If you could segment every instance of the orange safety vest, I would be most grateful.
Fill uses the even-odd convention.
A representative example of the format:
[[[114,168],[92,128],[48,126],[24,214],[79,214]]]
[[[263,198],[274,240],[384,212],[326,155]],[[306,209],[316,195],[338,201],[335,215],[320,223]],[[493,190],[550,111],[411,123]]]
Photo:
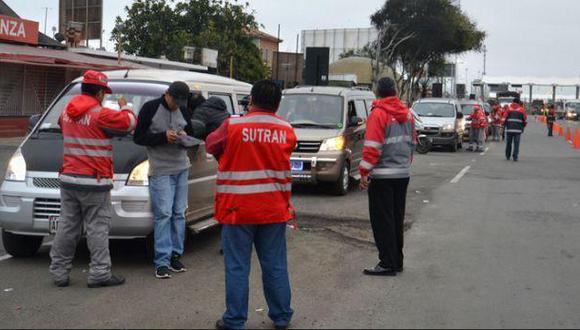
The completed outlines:
[[[242,225],[268,224],[287,222],[293,218],[290,201],[292,181],[290,158],[297,142],[293,128],[290,124],[272,113],[260,112],[255,112],[241,118],[231,118],[227,123],[227,143],[223,154],[219,160],[219,168],[217,176],[217,190],[215,200],[215,217],[221,224]]]

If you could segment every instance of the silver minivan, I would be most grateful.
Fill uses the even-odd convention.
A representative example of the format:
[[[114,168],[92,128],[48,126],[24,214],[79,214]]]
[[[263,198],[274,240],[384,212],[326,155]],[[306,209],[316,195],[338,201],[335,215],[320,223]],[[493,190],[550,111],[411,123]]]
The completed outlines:
[[[433,140],[433,146],[441,146],[448,147],[452,152],[456,152],[462,145],[463,138],[465,127],[464,115],[461,111],[461,107],[458,101],[454,99],[436,98],[425,98],[414,103],[412,109],[421,119],[423,123],[423,129],[420,133],[426,135]]]
[[[41,245],[44,237],[55,233],[59,225],[60,199],[58,172],[62,165],[63,153],[63,141],[58,119],[66,104],[76,95],[80,93],[80,77],[66,87],[42,116],[9,161],[5,179],[0,188],[0,225],[5,251],[16,257],[34,256]],[[145,148],[134,144],[131,136],[114,138],[114,187],[111,193],[114,212],[110,237],[120,239],[147,238],[153,233],[153,222],[148,189],[148,162]],[[123,95],[137,114],[145,102],[161,96],[167,89],[170,83],[178,80],[186,82],[194,93],[202,93],[205,97],[216,96],[222,98],[231,114],[236,115],[241,114],[243,109],[238,103],[250,94],[251,85],[241,82],[213,75],[182,71],[154,70],[106,71],[113,94],[107,96],[102,105],[112,108],[118,107],[114,100]],[[205,151],[203,143],[189,150],[191,165],[189,177],[189,197],[186,217],[191,230],[197,232],[218,224],[213,218],[213,201],[217,167],[215,159]]]

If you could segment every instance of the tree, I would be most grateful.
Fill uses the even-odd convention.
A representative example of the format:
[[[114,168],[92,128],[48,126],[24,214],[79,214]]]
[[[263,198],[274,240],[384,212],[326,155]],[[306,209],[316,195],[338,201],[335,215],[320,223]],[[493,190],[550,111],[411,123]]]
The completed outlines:
[[[440,61],[448,55],[457,54],[472,50],[480,50],[486,35],[483,31],[478,30],[476,24],[457,7],[448,0],[387,0],[383,7],[371,16],[371,23],[382,32],[381,41],[382,45],[395,45],[387,55],[380,55],[388,58],[387,62],[395,72],[400,72],[401,78],[399,79],[400,95],[406,95],[411,100],[421,81],[421,78],[426,76],[427,65],[432,62]]]
[[[227,76],[231,75],[237,79],[252,82],[266,78],[267,67],[262,60],[261,53],[247,32],[257,30],[259,26],[247,3],[243,4],[226,2],[218,0],[190,0],[186,2],[179,2],[173,6],[167,0],[138,0],[125,8],[128,17],[124,20],[120,17],[116,19],[117,24],[112,33],[112,37],[125,52],[142,56],[153,57],[165,56],[169,59],[178,61],[182,59],[184,46],[190,46],[215,49],[219,50],[218,65],[218,73]]]

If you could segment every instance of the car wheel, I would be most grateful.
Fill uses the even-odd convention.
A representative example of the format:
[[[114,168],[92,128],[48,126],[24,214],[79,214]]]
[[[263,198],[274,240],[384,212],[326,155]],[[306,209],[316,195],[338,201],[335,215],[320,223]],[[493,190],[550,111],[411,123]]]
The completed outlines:
[[[6,252],[14,257],[21,258],[25,258],[34,256],[38,251],[43,241],[44,236],[37,236],[19,235],[10,233],[3,230],[2,235],[3,244]]]
[[[339,196],[343,196],[347,194],[350,184],[350,172],[348,164],[345,163],[342,168],[341,170],[341,174],[337,181],[333,184],[332,189],[332,193],[335,195]]]

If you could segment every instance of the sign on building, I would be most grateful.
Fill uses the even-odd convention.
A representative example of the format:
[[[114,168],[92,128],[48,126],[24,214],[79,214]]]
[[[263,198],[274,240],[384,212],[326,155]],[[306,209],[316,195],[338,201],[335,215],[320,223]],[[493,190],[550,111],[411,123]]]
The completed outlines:
[[[30,44],[38,45],[38,22],[30,21],[8,16],[0,15],[0,40],[6,40]]]
[[[96,40],[102,38],[103,0],[59,0],[59,32],[65,35],[70,30],[71,22],[82,24],[82,40]]]

